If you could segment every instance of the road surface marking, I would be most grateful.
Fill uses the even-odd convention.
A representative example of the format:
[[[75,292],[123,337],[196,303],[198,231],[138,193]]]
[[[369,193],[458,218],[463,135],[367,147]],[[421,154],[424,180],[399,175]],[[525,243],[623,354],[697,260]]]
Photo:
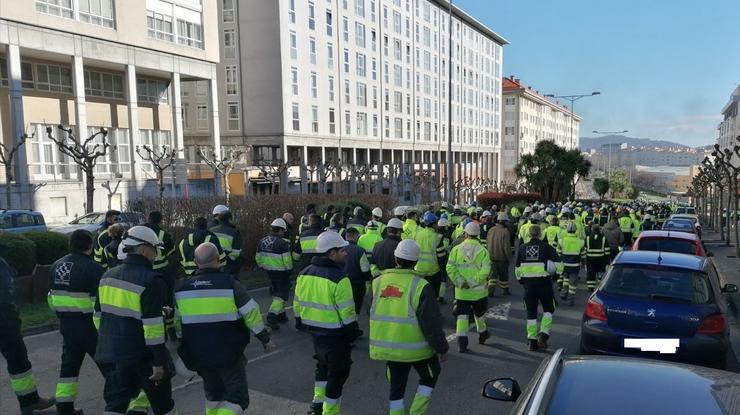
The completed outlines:
[[[511,302],[507,302],[505,303],[499,304],[493,307],[489,308],[487,312],[486,312],[484,317],[497,320],[508,320],[509,313],[511,308]]]

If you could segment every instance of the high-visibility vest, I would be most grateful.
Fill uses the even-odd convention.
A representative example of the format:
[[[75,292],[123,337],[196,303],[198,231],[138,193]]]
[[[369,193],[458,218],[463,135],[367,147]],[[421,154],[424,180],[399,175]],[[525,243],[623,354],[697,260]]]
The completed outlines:
[[[152,269],[157,270],[167,268],[169,264],[168,257],[173,251],[166,252],[160,247],[157,251],[157,256],[153,262]],[[158,239],[160,243],[164,242],[165,230],[160,230],[158,234]]]
[[[373,296],[373,301],[370,313],[370,336],[369,345],[371,359],[376,360],[403,362],[413,362],[431,358],[435,353],[427,341],[420,327],[416,314],[423,288],[429,283],[408,269],[387,269],[382,272],[380,277],[375,279],[372,284]]]
[[[584,248],[585,244],[583,240],[573,233],[566,233],[560,240],[558,247],[558,254],[561,255],[563,265],[566,267],[578,267],[580,264],[580,259],[585,256]]]
[[[255,255],[256,262],[259,267],[269,272],[271,271],[276,272],[291,271],[293,267],[293,262],[292,255],[289,244],[283,239],[276,235],[268,235],[260,240],[257,246],[257,251]]]
[[[415,240],[420,249],[420,256],[415,268],[415,271],[424,277],[432,276],[439,272],[440,269],[437,258],[437,249],[442,239],[442,235],[435,232],[433,228],[427,227],[421,229],[416,233]]]
[[[220,246],[230,261],[237,261],[241,254],[241,246],[234,246],[234,242],[236,234],[236,230],[230,226],[221,224],[210,229],[218,238]]]
[[[627,233],[631,232],[632,223],[632,219],[627,216],[622,216],[624,217],[619,218],[618,222],[620,227],[620,229],[623,233]]]
[[[107,269],[107,262],[105,254],[105,248],[111,240],[108,229],[106,228],[99,233],[96,238],[95,248],[93,254],[93,260],[103,267]]]
[[[413,219],[408,219],[404,222],[401,236],[403,240],[410,239],[414,239],[418,231],[418,225]]]
[[[293,310],[297,318],[301,318],[303,324],[315,330],[337,330],[356,321],[355,307],[350,279],[345,274],[338,278],[336,276],[338,270],[312,264],[303,270],[302,274],[297,277],[294,299]]]
[[[641,231],[641,222],[639,218],[636,217],[632,219],[632,234],[633,238],[637,238],[640,235]]]
[[[491,267],[491,263],[488,251],[477,239],[465,239],[462,243],[452,248],[447,264],[446,269],[449,278],[455,286],[455,298],[459,300],[464,300],[475,301],[488,296],[487,281]],[[467,284],[467,288],[463,288],[463,284]]]
[[[181,257],[180,263],[186,275],[192,275],[197,269],[197,265],[194,260],[194,251],[195,249],[194,234],[190,233],[187,237],[180,242],[179,249]],[[204,239],[202,243],[211,242],[213,236],[209,234]],[[224,265],[225,253],[221,252],[219,258],[222,265]]]
[[[101,279],[98,291],[98,300],[101,312],[111,314],[119,317],[130,318],[138,321],[142,328],[145,344],[149,346],[161,344],[165,342],[165,332],[164,319],[162,316],[151,318],[142,318],[142,312],[141,295],[145,291],[146,287],[131,281],[108,277]]]
[[[523,260],[518,267],[515,268],[515,275],[517,280],[526,279],[548,277],[549,273],[547,272],[546,263],[538,260],[531,261]],[[527,249],[527,244],[520,246],[519,250],[520,249]],[[533,243],[538,243],[538,240]]]
[[[548,244],[554,248],[557,248],[559,236],[561,232],[561,228],[557,225],[549,225],[545,231],[545,235],[547,239]]]
[[[604,236],[600,234],[589,236],[586,242],[586,252],[587,258],[591,258],[596,259],[603,257],[610,254],[610,249],[608,245]]]

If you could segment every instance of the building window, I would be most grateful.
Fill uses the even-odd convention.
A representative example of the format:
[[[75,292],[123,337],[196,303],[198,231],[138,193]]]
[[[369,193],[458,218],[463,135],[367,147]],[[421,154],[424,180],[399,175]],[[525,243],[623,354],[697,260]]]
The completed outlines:
[[[365,0],[355,0],[355,7],[356,15],[359,17],[365,17]]]
[[[183,129],[186,130],[190,129],[191,124],[190,121],[189,115],[190,113],[189,108],[189,104],[187,103],[183,103],[181,109],[181,114]]]
[[[289,22],[291,23],[295,23],[296,21],[295,2],[297,0],[290,0],[288,1],[289,5],[289,13],[288,11],[289,17]]]
[[[333,36],[333,15],[331,10],[327,10],[326,13],[326,32],[329,37]]]
[[[344,49],[343,53],[344,61],[344,71],[345,73],[349,73],[350,71],[350,65],[349,58],[350,54],[348,49]]]
[[[312,106],[312,132],[314,133],[318,133],[319,131],[319,117],[318,112],[319,114],[318,106],[313,105],[315,106]]]
[[[140,133],[141,144],[153,147],[159,147],[166,146],[172,149],[171,131],[161,131],[142,129],[141,128]],[[151,163],[147,162],[141,162],[141,168],[147,172],[153,172],[153,167]]]
[[[174,38],[173,35],[173,25],[171,16],[160,14],[153,11],[147,11],[147,22],[148,34],[150,38],[172,42]]]
[[[196,81],[196,96],[199,96],[204,97],[208,95],[209,86],[208,85],[208,81]]]
[[[310,30],[315,30],[316,25],[315,18],[315,6],[313,2],[309,2],[308,5],[308,26]]]
[[[366,77],[366,58],[364,54],[358,53],[356,55],[356,70],[357,76],[364,77]]]
[[[349,23],[348,18],[344,17],[342,22],[343,32],[343,38],[344,42],[349,42]]]
[[[356,122],[357,120],[357,135],[360,137],[365,137],[368,135],[367,132],[367,115],[366,113],[358,112]]]
[[[81,21],[97,25],[108,28],[114,28],[115,24],[114,15],[114,7],[113,0],[79,0],[79,17]]]
[[[329,133],[331,134],[335,134],[336,132],[335,110],[334,108],[333,108],[329,108]]]
[[[315,65],[317,63],[316,48],[316,39],[312,37],[309,40],[310,63]]]
[[[299,82],[298,69],[295,67],[291,67],[291,77],[290,75],[291,83],[291,87],[292,95],[294,96],[298,96],[299,92]]]
[[[394,138],[398,139],[402,139],[403,137],[403,120],[400,118],[395,118],[394,121]]]
[[[394,111],[401,114],[403,113],[403,94],[400,92],[396,91],[395,93],[394,91]]]
[[[224,57],[228,59],[234,59],[236,56],[236,38],[235,29],[224,29]]]
[[[239,102],[227,102],[227,111],[228,115],[227,124],[227,130],[234,131],[239,130],[239,121],[240,117],[239,110]]]
[[[226,95],[236,95],[238,92],[238,76],[237,67],[234,65],[225,65],[225,71]]]
[[[66,156],[59,152],[57,146],[48,137],[46,131],[47,125],[39,124],[31,124],[33,134],[26,143],[26,150],[28,154],[28,165],[29,173],[33,178],[38,180],[50,178],[70,179],[70,166],[71,162]],[[66,134],[54,128],[55,133],[59,139],[66,138]]]
[[[234,0],[223,0],[222,5],[223,5],[222,12],[222,16],[223,22],[233,22],[234,20]]]
[[[74,15],[72,4],[72,0],[36,0],[36,10],[39,12],[52,15],[59,16],[72,19]]]
[[[345,104],[350,104],[350,82],[349,80],[345,80]]]
[[[139,102],[158,104],[168,102],[168,90],[169,82],[161,80],[143,79],[137,79],[137,98]]]
[[[356,30],[355,34],[356,38],[356,46],[363,48],[367,47],[366,46],[365,24],[364,26],[364,24],[357,22],[356,23]]]
[[[384,137],[386,138],[390,138],[390,120],[388,116],[385,116],[384,119]]]
[[[292,127],[294,131],[299,131],[300,129],[300,121],[299,104],[297,103],[293,103],[292,106]]]
[[[334,76],[329,76],[328,79],[328,89],[329,101],[333,102],[335,98],[335,89]]]
[[[290,53],[291,59],[296,60],[297,58],[297,37],[296,33],[291,31],[289,35],[290,49]]]
[[[318,81],[316,72],[311,72],[311,96],[314,100],[318,98]]]
[[[377,63],[376,59],[373,58],[371,64],[371,70],[372,80],[377,80]]]
[[[394,85],[398,87],[402,87],[403,83],[402,82],[402,69],[400,65],[394,65]]]
[[[196,109],[197,121],[197,129],[201,130],[205,130],[209,128],[208,115],[208,109],[207,105],[197,105]]]
[[[378,117],[377,115],[373,115],[373,119],[372,132],[373,137],[377,137],[378,135]]]
[[[71,72],[70,68],[58,65],[42,64],[36,64],[36,83],[35,85],[37,90],[46,91],[70,93],[73,93]],[[0,64],[5,65],[4,63],[0,63]]]
[[[123,78],[121,75],[106,73],[91,71],[84,71],[85,81],[85,94],[87,95],[99,97],[120,99],[124,99],[124,87]]]
[[[367,88],[365,84],[363,83],[359,83],[359,81],[356,85],[356,101],[358,106],[363,107],[367,107]]]
[[[352,131],[351,126],[351,112],[349,111],[345,111],[345,135],[350,136]]]
[[[329,69],[333,69],[334,63],[334,55],[333,50],[334,52],[333,44],[329,43],[327,45],[327,64]]]
[[[199,48],[203,48],[202,31],[201,25],[196,23],[186,21],[178,19],[178,42],[183,45]]]

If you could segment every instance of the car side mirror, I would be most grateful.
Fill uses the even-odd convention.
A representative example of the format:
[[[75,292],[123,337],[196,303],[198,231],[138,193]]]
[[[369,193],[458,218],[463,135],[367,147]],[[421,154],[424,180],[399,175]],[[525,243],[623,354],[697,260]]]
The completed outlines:
[[[496,378],[485,383],[482,393],[483,396],[490,399],[501,401],[506,401],[515,402],[521,394],[521,390],[517,381],[511,378]]]
[[[734,284],[727,284],[722,288],[722,292],[727,293],[737,293],[738,291],[738,286]]]

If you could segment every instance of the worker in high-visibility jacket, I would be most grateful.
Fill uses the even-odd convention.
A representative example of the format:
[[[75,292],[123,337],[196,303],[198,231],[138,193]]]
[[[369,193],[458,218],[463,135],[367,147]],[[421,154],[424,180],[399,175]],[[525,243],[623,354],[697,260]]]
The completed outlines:
[[[340,413],[343,386],[349,375],[351,366],[351,345],[362,333],[358,326],[351,281],[344,271],[344,265],[347,255],[345,248],[349,243],[335,232],[325,231],[318,236],[314,249],[318,256],[312,257],[310,265],[301,271],[297,279],[293,305],[297,329],[307,331],[313,336],[314,356],[317,362],[316,367],[311,414],[334,415]]]
[[[487,309],[488,292],[487,283],[491,268],[491,263],[488,251],[479,241],[480,227],[477,223],[471,222],[465,226],[465,240],[460,244],[452,248],[446,267],[449,279],[455,287],[455,298],[457,302],[456,311],[456,329],[458,348],[459,352],[464,353],[468,348],[468,331],[470,314],[474,316],[479,345],[483,344],[490,336],[487,327],[485,316]]]
[[[306,225],[298,238],[298,242],[294,246],[294,262],[298,257],[298,269],[301,270],[310,264],[313,257],[317,256],[316,247],[316,242],[319,235],[324,231],[324,227],[322,226],[321,219],[317,214],[312,214],[308,216]]]
[[[408,210],[406,213],[406,219],[403,225],[402,238],[402,240],[409,239],[414,239],[418,231],[419,226],[417,222],[418,216],[418,212],[414,210]]]
[[[443,235],[436,231],[435,226],[438,219],[435,214],[431,212],[427,212],[423,217],[422,224],[414,239],[421,251],[420,257],[416,265],[415,271],[429,282],[434,290],[435,294],[439,296],[441,280],[440,271],[441,267],[440,260],[447,256],[446,248],[443,243]]]
[[[285,304],[288,300],[291,286],[290,278],[293,268],[292,254],[290,250],[290,244],[283,239],[288,226],[282,218],[277,218],[271,224],[271,234],[258,241],[255,259],[258,266],[266,271],[270,280],[270,293],[272,300],[266,319],[271,329],[280,329],[279,323],[287,323],[288,319],[285,310]]]
[[[250,339],[251,330],[260,341],[266,353],[273,350],[269,331],[264,325],[259,306],[248,294],[245,288],[228,273],[219,271],[220,265],[218,249],[211,243],[203,243],[195,249],[195,260],[199,268],[193,276],[181,281],[175,292],[178,315],[182,335],[178,353],[187,368],[197,372],[202,378],[206,401],[206,414],[231,415],[243,414],[249,404],[244,351]]]
[[[581,263],[586,257],[586,250],[584,240],[578,237],[575,223],[571,222],[568,226],[565,233],[558,243],[557,253],[561,259],[559,270],[563,275],[563,288],[559,298],[566,301],[569,306],[573,306],[581,267]]]
[[[108,232],[108,227],[121,221],[121,211],[111,209],[106,212],[104,221],[100,225],[97,231],[97,234],[95,238],[94,252],[94,260],[104,268],[107,268],[107,260],[105,254],[105,247],[111,242],[111,238]]]
[[[379,234],[382,236],[386,225],[383,221],[383,210],[379,207],[377,207],[372,210],[371,215],[372,213],[372,221],[374,221],[377,225],[377,229]]]
[[[174,323],[174,294],[175,276],[170,267],[170,257],[175,251],[175,246],[171,235],[163,229],[161,227],[163,217],[161,211],[151,211],[148,216],[148,221],[144,225],[154,231],[162,244],[152,265],[152,269],[160,273],[167,283],[169,290],[166,297],[164,310],[165,318],[165,323],[167,330],[168,338],[175,339],[176,335]]]
[[[104,395],[106,413],[122,414],[126,412],[130,402],[143,388],[155,414],[167,414],[174,409],[171,387],[171,379],[174,373],[167,369],[173,367],[169,354],[165,346],[165,328],[162,313],[163,301],[167,290],[166,283],[150,266],[156,257],[160,241],[152,230],[144,226],[136,226],[130,229],[122,242],[127,256],[121,265],[105,272],[100,282],[95,308],[100,314],[100,325],[95,360],[106,368]]]
[[[450,222],[444,215],[437,221],[437,231],[442,237],[443,256],[437,256],[440,264],[440,287],[438,295],[438,302],[441,304],[446,304],[446,300],[445,298],[447,290],[447,283],[448,279],[446,270],[446,266],[452,246],[451,234],[449,230]]]
[[[79,386],[77,379],[86,355],[94,358],[98,335],[93,319],[94,305],[100,279],[105,270],[90,257],[93,251],[93,236],[88,232],[79,228],[70,235],[69,245],[70,253],[56,261],[52,266],[50,273],[50,289],[48,297],[49,308],[56,313],[59,320],[59,330],[62,337],[62,351],[60,372],[56,390],[57,414],[63,415],[78,414],[82,412],[74,408]]]
[[[404,398],[408,377],[411,367],[415,369],[419,376],[419,385],[410,407],[410,413],[422,415],[428,412],[432,393],[441,371],[440,361],[446,361],[449,348],[443,329],[443,320],[436,299],[436,294],[428,282],[413,270],[420,257],[420,249],[414,240],[403,240],[394,251],[397,267],[385,270],[372,284],[373,302],[370,313],[370,334],[369,351],[371,359],[386,361],[386,374],[390,383],[389,410],[390,415],[402,415],[406,413]]]
[[[557,251],[541,239],[541,228],[533,226],[529,231],[530,241],[522,245],[518,249],[515,262],[515,275],[517,279],[524,287],[525,292],[524,297],[527,316],[526,328],[529,351],[535,351],[539,348],[546,349],[553,320],[553,315],[555,308],[555,300],[553,290],[553,283],[551,275],[555,274],[558,260]],[[543,317],[538,331],[538,307],[541,303],[543,311]]]
[[[525,244],[529,242],[530,238],[530,234],[529,230],[533,227],[541,227],[540,223],[543,219],[541,215],[537,212],[530,214],[528,223],[525,223],[519,227],[519,234],[520,244]]]
[[[620,230],[623,234],[624,238],[624,245],[627,246],[631,245],[632,239],[632,232],[633,222],[629,215],[624,213],[619,217],[618,222]]]
[[[237,278],[243,263],[241,233],[231,221],[233,214],[229,211],[221,213],[218,217],[218,225],[208,229],[218,237],[219,244],[221,248],[226,256],[226,263],[224,267],[224,272],[231,274]]]
[[[368,220],[364,217],[365,213],[362,207],[358,206],[353,209],[353,217],[346,223],[346,227],[348,228],[352,227],[357,229],[359,234],[362,235],[365,233],[365,227]]]
[[[180,258],[180,265],[185,273],[185,275],[192,275],[198,268],[194,260],[195,248],[204,242],[210,242],[216,246],[221,254],[221,264],[226,266],[226,254],[221,247],[216,234],[208,230],[208,220],[202,216],[195,218],[195,228],[183,238],[178,247]]]
[[[601,278],[609,261],[610,255],[610,249],[605,236],[602,233],[601,228],[598,224],[594,224],[591,229],[591,233],[586,241],[586,254],[587,276],[586,284],[589,292],[593,292],[597,284],[597,280],[601,280]]]
[[[642,221],[640,215],[637,213],[630,213],[630,217],[632,220],[632,241],[635,241],[639,236],[642,230]]]
[[[372,220],[366,224],[365,230],[365,234],[361,235],[358,240],[357,244],[366,252],[367,257],[372,265],[373,261],[372,252],[376,245],[383,240],[380,229],[380,223]]]

